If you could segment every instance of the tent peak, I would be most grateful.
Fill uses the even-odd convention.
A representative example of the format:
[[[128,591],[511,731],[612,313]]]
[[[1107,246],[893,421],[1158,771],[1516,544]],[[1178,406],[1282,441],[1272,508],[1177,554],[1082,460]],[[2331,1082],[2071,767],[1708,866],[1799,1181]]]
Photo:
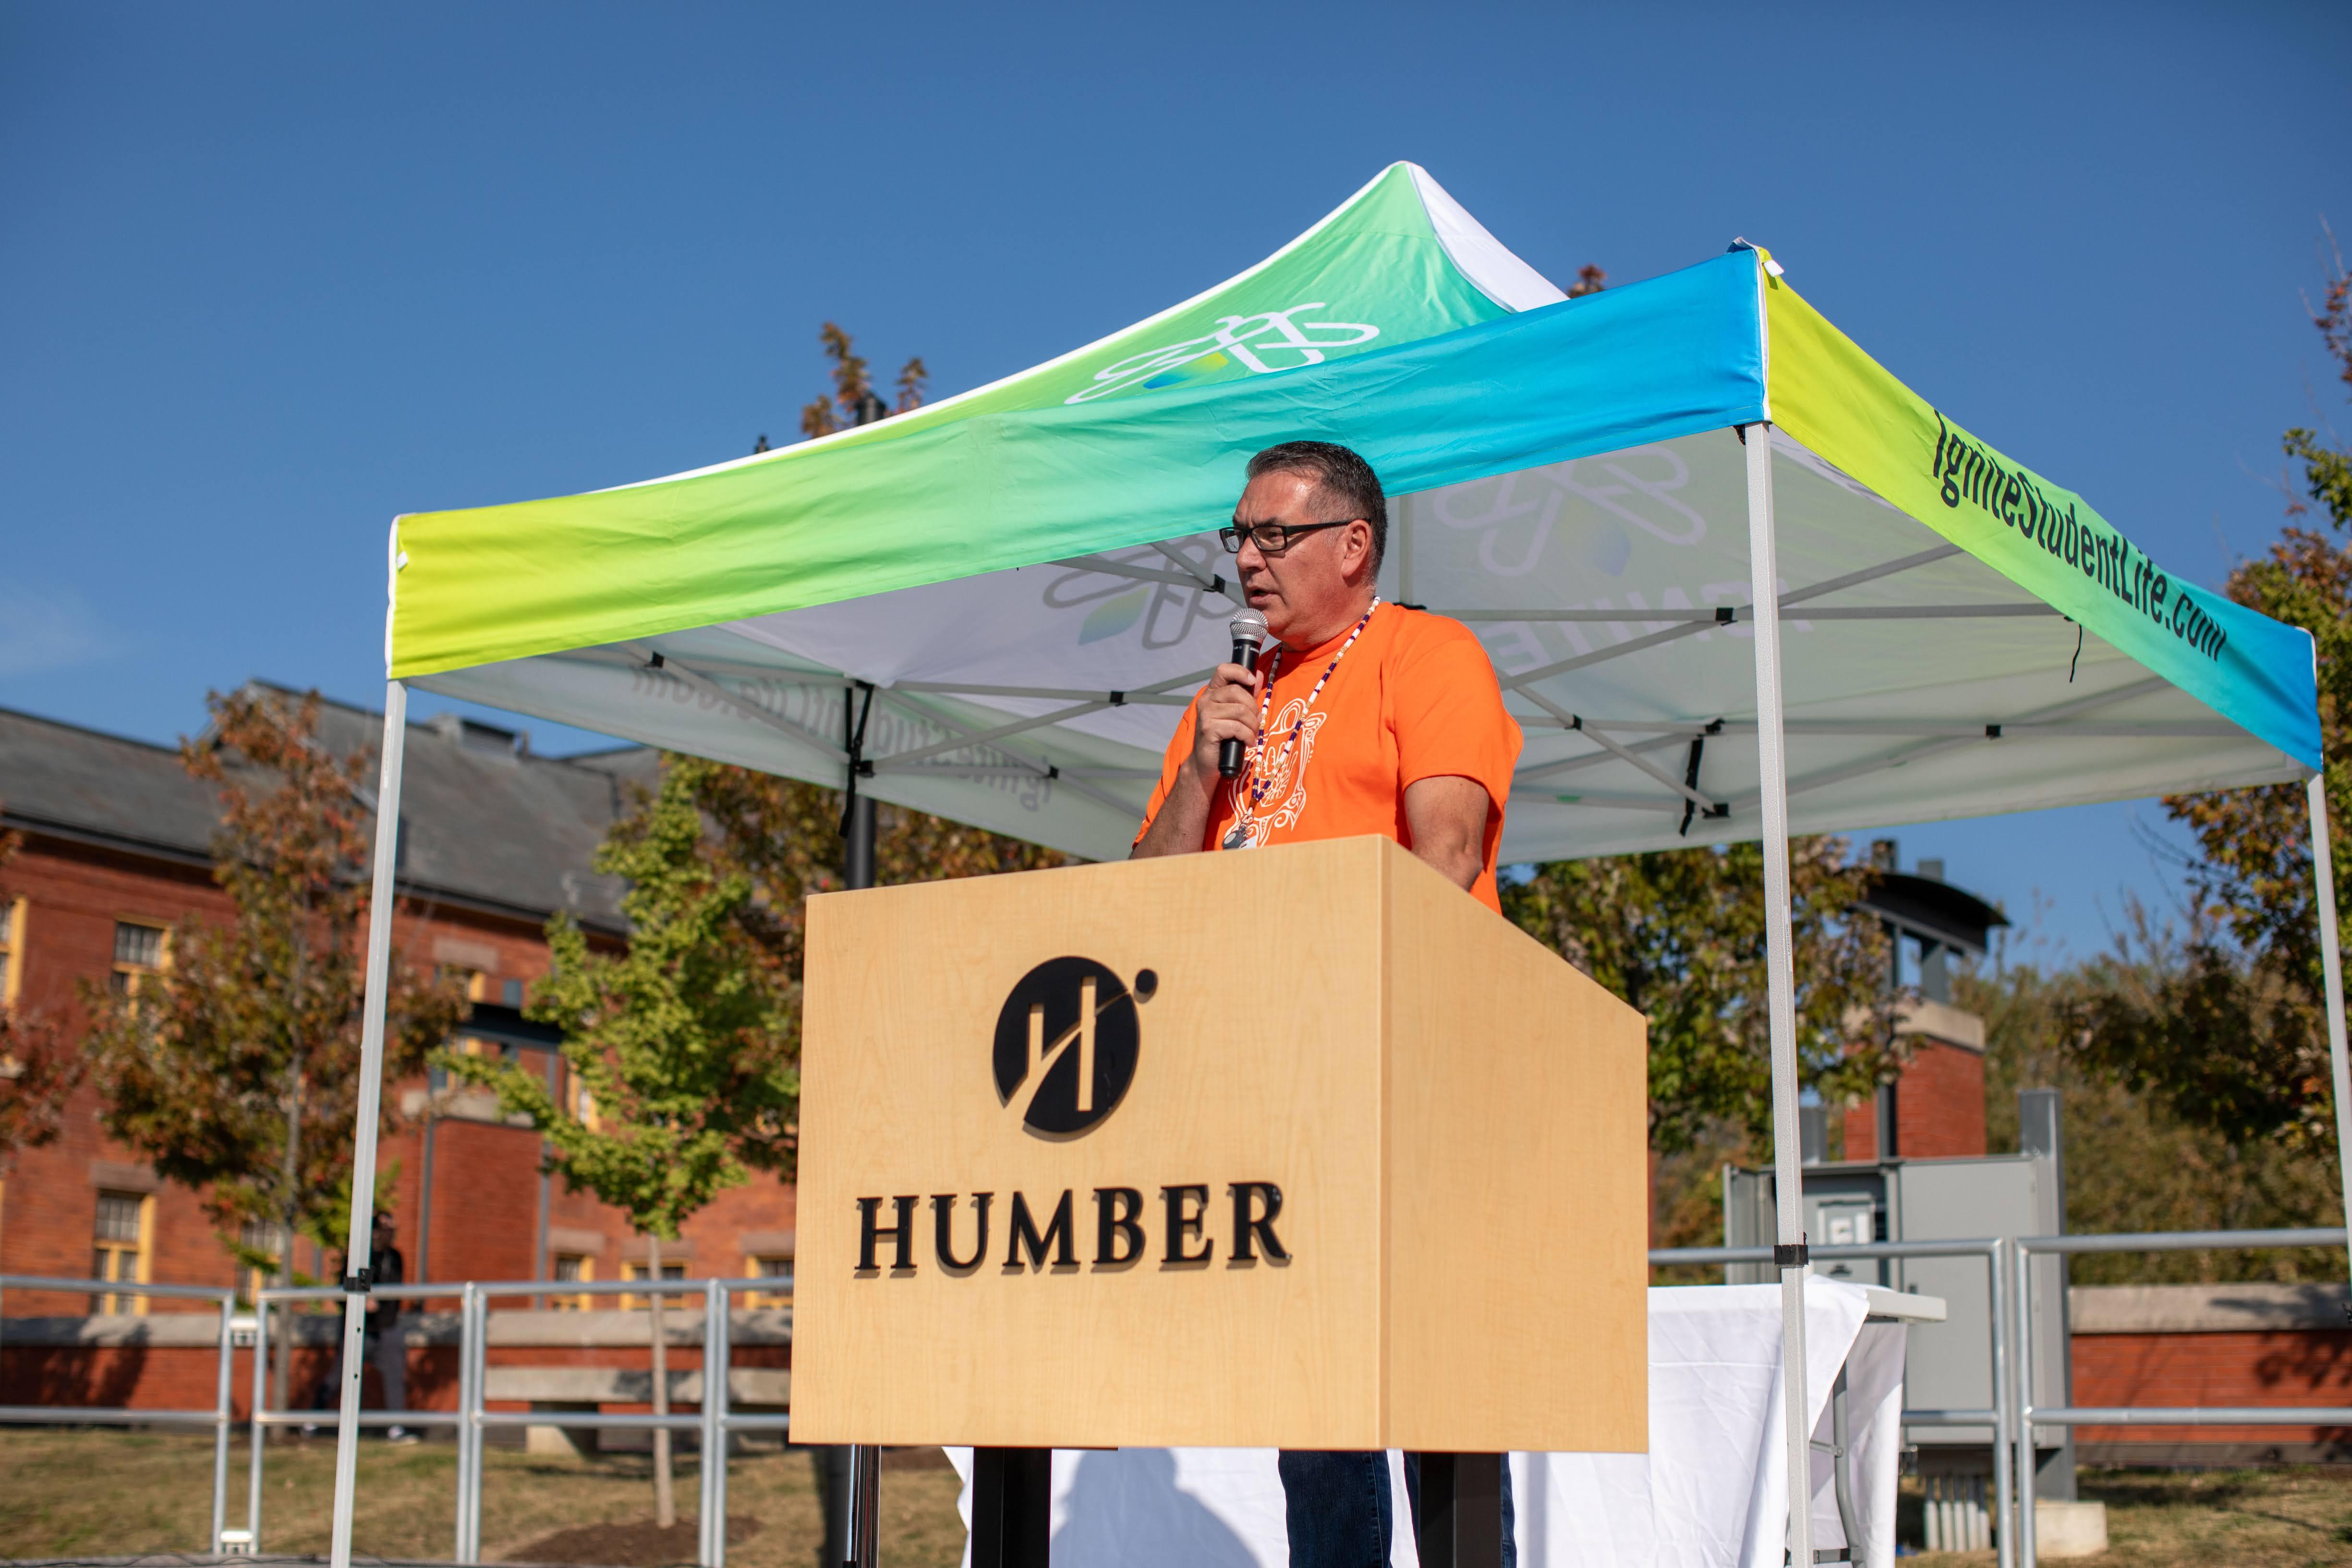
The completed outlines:
[[[1416,230],[1423,249],[1439,254],[1468,307],[1444,320],[1423,322],[1410,336],[1447,329],[1496,313],[1516,313],[1559,302],[1566,294],[1503,245],[1419,164],[1398,159],[1295,237],[1243,271],[1142,320],[1033,366],[880,422],[677,473],[611,488],[622,491],[802,458],[820,448],[893,439],[914,430],[1005,406],[1034,403],[1024,392],[1051,385],[1088,362],[1137,365],[1133,377],[1106,386],[1083,384],[1048,401],[1073,403],[1159,386],[1200,362],[1228,367],[1216,352],[1226,340],[1263,331],[1281,348],[1312,352],[1278,354],[1259,372],[1292,368],[1291,360],[1319,363],[1328,352],[1375,340],[1398,341],[1398,322],[1361,325],[1353,316],[1317,340],[1289,320],[1299,310],[1359,310],[1366,301],[1334,293],[1332,249],[1363,245],[1343,269],[1360,280],[1378,278],[1384,261],[1377,247]],[[1151,342],[1181,327],[1208,333],[1181,343]],[[1410,293],[1427,292],[1426,279],[1412,279]],[[1118,353],[1150,342],[1143,354]]]

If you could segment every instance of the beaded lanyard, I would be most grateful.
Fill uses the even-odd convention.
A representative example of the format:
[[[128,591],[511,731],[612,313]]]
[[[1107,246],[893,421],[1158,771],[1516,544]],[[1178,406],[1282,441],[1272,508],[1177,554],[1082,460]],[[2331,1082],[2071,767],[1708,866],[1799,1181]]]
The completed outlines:
[[[1256,737],[1250,756],[1250,784],[1245,804],[1241,805],[1235,823],[1220,844],[1226,850],[1247,847],[1248,832],[1267,789],[1267,770],[1263,766],[1266,725],[1274,684],[1278,676],[1284,649],[1278,645],[1266,672]],[[1340,662],[1360,635],[1381,602],[1377,595],[1317,682],[1285,739],[1283,752],[1276,763],[1286,763],[1301,737],[1306,718]]]

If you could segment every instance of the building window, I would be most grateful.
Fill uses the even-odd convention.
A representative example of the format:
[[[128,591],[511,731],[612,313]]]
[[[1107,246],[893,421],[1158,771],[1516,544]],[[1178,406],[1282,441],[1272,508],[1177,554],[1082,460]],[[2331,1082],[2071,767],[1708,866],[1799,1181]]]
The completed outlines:
[[[153,1201],[152,1195],[102,1191],[98,1194],[94,1230],[92,1278],[102,1280],[127,1283],[147,1282]],[[148,1304],[144,1296],[110,1293],[91,1296],[92,1314],[146,1313]]]
[[[11,902],[0,905],[0,1006],[13,1005],[20,994],[22,984],[24,940],[27,918],[27,900],[19,896]]]
[[[769,1289],[745,1292],[746,1305],[757,1308],[788,1308],[792,1302],[793,1259],[789,1256],[749,1256],[746,1260],[745,1273],[747,1277],[757,1278],[772,1282]]]
[[[473,1057],[489,1057],[509,1062],[520,1061],[520,1047],[512,1042],[502,1042],[470,1034],[461,1033],[453,1037],[455,1047],[461,1054]]]
[[[148,977],[161,972],[165,965],[168,950],[167,931],[163,926],[141,922],[119,921],[115,924],[113,963],[109,980],[110,988],[117,994],[136,994]]]
[[[553,1258],[551,1276],[556,1281],[590,1283],[593,1279],[593,1259],[582,1254],[556,1254]],[[550,1297],[551,1308],[562,1310],[586,1310],[592,1308],[594,1297],[585,1294]]]
[[[242,1300],[248,1305],[255,1301],[260,1289],[276,1286],[280,1266],[286,1256],[284,1226],[270,1222],[247,1221],[240,1227],[238,1246],[241,1258],[238,1271],[238,1287]]]
[[[624,1280],[646,1279],[652,1278],[647,1264],[641,1262],[624,1262]],[[664,1280],[686,1279],[686,1263],[664,1261],[660,1276]],[[625,1295],[620,1298],[619,1306],[625,1310],[643,1310],[650,1304],[646,1297]],[[686,1296],[663,1292],[665,1307],[682,1304],[688,1300]]]

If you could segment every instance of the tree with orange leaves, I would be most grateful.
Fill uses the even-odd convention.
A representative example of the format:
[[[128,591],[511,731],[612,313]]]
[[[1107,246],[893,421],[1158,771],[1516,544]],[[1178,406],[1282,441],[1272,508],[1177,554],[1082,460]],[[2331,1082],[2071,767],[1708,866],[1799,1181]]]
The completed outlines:
[[[2135,1089],[2158,1092],[2187,1120],[2240,1142],[2277,1137],[2316,1148],[2333,1146],[2334,1126],[2308,807],[2304,785],[2292,784],[2167,797],[2167,810],[2196,833],[2201,855],[2188,869],[2194,903],[2189,937],[2147,988],[2107,992],[2079,1005],[2072,1015],[2084,1057]],[[2282,448],[2301,471],[2284,485],[2291,521],[2265,555],[2239,563],[2225,585],[2231,599],[2311,633],[2315,645],[2324,775],[2340,923],[2352,920],[2352,451],[2307,426],[2284,431]],[[2352,386],[2352,276],[2335,254],[2321,304],[2309,311],[2340,382]],[[2326,531],[2301,522],[2315,508],[2326,515]]]
[[[901,370],[896,384],[896,405],[886,409],[872,384],[867,360],[855,352],[851,336],[835,323],[827,321],[821,329],[820,339],[826,357],[833,362],[834,392],[804,405],[800,425],[804,435],[813,439],[846,427],[871,423],[888,415],[908,413],[923,405],[928,371],[919,357],[910,359]]]
[[[103,1098],[106,1130],[146,1157],[163,1177],[200,1192],[207,1212],[239,1260],[289,1280],[293,1235],[343,1251],[358,1091],[373,798],[369,749],[337,757],[320,742],[318,694],[298,700],[253,687],[208,699],[213,723],[182,746],[183,763],[194,776],[219,785],[222,816],[214,839],[215,877],[232,904],[226,925],[190,916],[169,934],[165,970],[121,994],[84,984],[88,1050]],[[427,983],[394,958],[387,1008],[384,1077],[414,1074],[461,1018],[464,1002],[453,987]],[[236,1239],[246,1221],[280,1227],[275,1256],[253,1253]]]

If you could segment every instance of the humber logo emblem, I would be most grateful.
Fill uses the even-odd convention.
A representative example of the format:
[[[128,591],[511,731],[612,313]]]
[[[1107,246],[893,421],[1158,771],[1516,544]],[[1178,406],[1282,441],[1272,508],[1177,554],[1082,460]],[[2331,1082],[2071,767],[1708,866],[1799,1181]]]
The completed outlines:
[[[993,1038],[992,1070],[1001,1102],[1034,1134],[1058,1141],[1081,1135],[1098,1124],[1117,1107],[1132,1081],[1139,1050],[1139,1004],[1153,997],[1159,979],[1149,968],[1136,973],[1132,992],[1119,975],[1093,959],[1065,955],[1036,965],[1016,983],[1000,1010]]]

